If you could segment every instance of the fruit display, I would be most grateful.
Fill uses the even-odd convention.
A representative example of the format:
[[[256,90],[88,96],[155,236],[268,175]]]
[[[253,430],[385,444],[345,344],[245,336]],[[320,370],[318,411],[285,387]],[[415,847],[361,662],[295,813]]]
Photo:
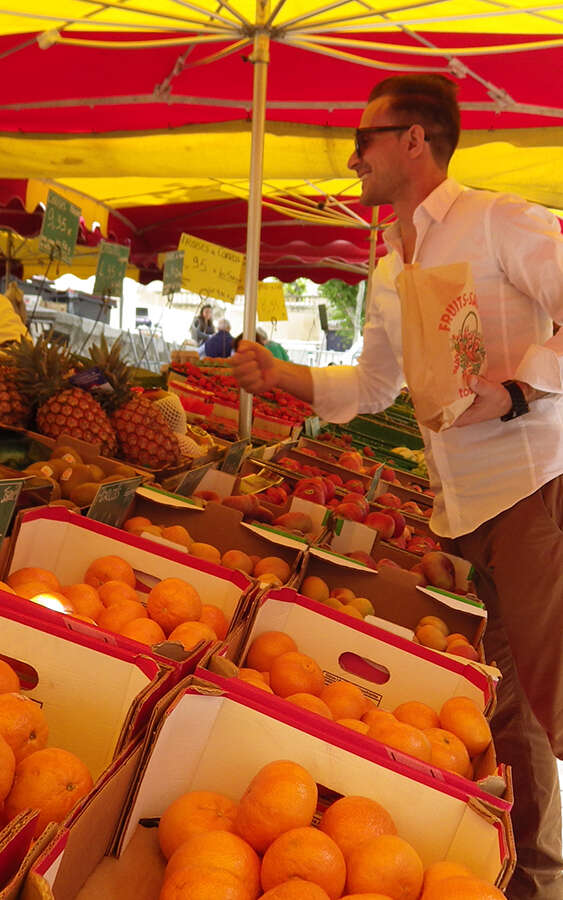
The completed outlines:
[[[376,705],[355,683],[340,679],[326,683],[322,668],[315,659],[301,652],[291,635],[280,631],[263,631],[250,644],[243,666],[238,671],[237,678],[253,687],[284,699],[298,707],[326,718],[403,752],[427,764],[444,769],[471,780],[475,774],[472,761],[486,750],[492,741],[490,727],[486,718],[473,699],[466,697],[454,697],[445,701],[438,713],[428,704],[414,699],[401,703],[393,710],[386,710]]]
[[[425,866],[415,846],[401,836],[391,814],[380,801],[361,795],[342,795],[321,809],[317,828],[312,825],[319,803],[319,789],[308,769],[292,760],[279,759],[269,762],[257,771],[237,802],[223,792],[194,790],[180,795],[161,814],[158,833],[159,846],[166,863],[159,900],[204,900],[211,897],[221,900],[361,900],[434,900],[458,897],[468,900],[502,900],[502,892],[477,876],[463,863],[444,860]]]
[[[35,826],[35,838],[40,835],[49,822],[61,822],[82,798],[92,789],[93,781],[88,769],[76,755],[62,748],[48,746],[49,729],[47,716],[44,710],[21,692],[19,677],[7,662],[0,660],[0,801],[3,805],[3,815],[5,823],[9,823],[18,814],[28,809],[37,810],[39,814]]]
[[[457,633],[451,633],[448,626],[440,617],[430,616],[420,618],[415,630],[415,640],[424,646],[437,650],[442,651],[474,661],[480,661],[480,655],[464,635]]]

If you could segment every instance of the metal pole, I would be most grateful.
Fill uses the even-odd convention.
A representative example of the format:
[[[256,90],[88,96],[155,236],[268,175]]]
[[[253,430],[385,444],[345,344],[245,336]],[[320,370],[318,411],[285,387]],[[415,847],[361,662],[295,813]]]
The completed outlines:
[[[370,247],[368,273],[367,284],[367,303],[369,303],[371,296],[371,289],[373,277],[373,273],[377,265],[376,258],[376,248],[378,231],[376,227],[378,223],[380,206],[375,206],[372,210],[372,226],[370,234]]]
[[[253,100],[251,154],[250,164],[245,284],[245,300],[243,334],[245,339],[255,340],[260,250],[262,185],[266,104],[267,70],[269,62],[270,35],[261,27],[268,21],[270,0],[257,0],[256,15],[257,28],[254,39],[254,46],[251,60],[254,66],[253,79]],[[241,438],[250,438],[252,429],[252,395],[241,389],[240,394],[239,433]]]

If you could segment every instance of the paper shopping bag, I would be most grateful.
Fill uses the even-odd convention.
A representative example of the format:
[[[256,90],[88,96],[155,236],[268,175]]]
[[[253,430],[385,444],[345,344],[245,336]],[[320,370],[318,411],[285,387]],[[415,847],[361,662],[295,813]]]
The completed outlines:
[[[407,265],[398,277],[396,283],[401,303],[402,338],[405,375],[419,423],[436,432],[446,429],[472,404],[475,394],[467,385],[464,376],[472,374],[483,374],[486,369],[486,355],[476,294],[470,265],[466,261],[439,267],[422,268],[417,264]]]

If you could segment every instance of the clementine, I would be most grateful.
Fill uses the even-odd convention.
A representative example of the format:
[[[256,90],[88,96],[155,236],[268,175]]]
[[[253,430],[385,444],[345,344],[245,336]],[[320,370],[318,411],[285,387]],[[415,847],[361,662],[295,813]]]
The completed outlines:
[[[166,578],[153,587],[148,596],[147,609],[150,617],[156,621],[163,629],[167,635],[183,622],[198,620],[201,614],[201,599],[195,588],[185,580],[177,578]]]
[[[266,891],[293,877],[299,877],[308,881],[312,881],[322,887],[332,900],[341,897],[346,879],[346,864],[341,850],[331,837],[315,828],[308,826],[291,829],[283,833],[272,842],[266,851],[262,861],[261,876],[262,888]]]
[[[344,718],[336,720],[337,724],[341,725],[357,732],[364,735],[367,735],[369,731],[369,726],[364,722],[360,720],[351,718]]]
[[[431,764],[466,777],[469,771],[470,761],[469,755],[464,743],[453,733],[441,728],[428,728],[423,731],[431,743]]]
[[[253,641],[248,651],[246,661],[246,666],[263,671],[269,671],[273,660],[278,656],[286,652],[293,651],[297,651],[297,645],[292,637],[284,632],[276,631],[266,631],[256,637]]]
[[[370,732],[370,736],[376,737],[376,731],[380,723],[387,721],[397,721],[392,713],[386,710],[382,710],[374,705],[370,705],[365,713],[360,719],[369,726]]]
[[[472,876],[456,876],[438,881],[424,891],[421,900],[505,900],[505,895],[498,889],[488,882]]]
[[[203,604],[201,608],[200,621],[210,627],[216,633],[218,640],[225,640],[229,626],[229,621],[222,610],[217,606],[213,604]]]
[[[106,630],[118,632],[126,624],[136,619],[147,617],[147,611],[141,603],[131,600],[124,600],[103,609],[98,618],[98,625]]]
[[[186,870],[178,870],[165,880],[159,895],[159,900],[210,900],[214,898],[225,900],[249,900],[248,890],[238,878],[226,870],[208,867],[200,867]]]
[[[317,714],[332,720],[333,717],[330,709],[327,705],[321,698],[309,693],[302,692],[290,695],[285,698],[289,702],[301,708]]]
[[[247,900],[256,900],[260,892],[260,860],[254,849],[237,834],[224,830],[202,830],[189,836],[175,851],[169,859],[164,876],[166,880],[176,872],[210,868],[225,870],[240,880],[247,890]]]
[[[93,782],[87,767],[74,754],[59,748],[45,748],[30,754],[17,765],[13,786],[6,800],[6,815],[11,818],[27,808],[38,809],[39,813],[35,833],[37,837],[49,822],[61,822],[79,800],[91,790]]]
[[[5,693],[12,692],[16,693],[20,691],[20,680],[17,674],[6,660],[0,659],[0,694]]]
[[[227,795],[210,791],[192,791],[182,795],[170,804],[161,817],[158,830],[159,844],[164,855],[168,860],[178,847],[195,833],[211,830],[216,831],[223,830],[232,832],[237,806]]]
[[[262,894],[261,900],[329,900],[329,897],[325,890],[317,884],[311,881],[307,881],[300,878],[290,878],[289,880],[279,884]]]
[[[108,555],[96,559],[92,562],[86,571],[84,578],[84,582],[98,589],[104,583],[111,580],[123,581],[133,588],[135,587],[136,581],[134,572],[130,564],[125,560],[120,557],[113,555]]]
[[[260,853],[264,852],[269,845],[282,833],[292,828],[310,825],[316,808],[318,795],[316,783],[306,769],[294,762],[285,760],[277,760],[265,765],[252,779],[239,803],[235,819],[235,831]]]
[[[273,661],[270,668],[270,685],[272,689],[278,696],[286,697],[292,694],[303,692],[319,695],[323,689],[324,683],[323,672],[315,660],[308,656],[297,651],[290,651],[277,656]]]
[[[423,888],[423,893],[436,883],[445,879],[460,876],[472,876],[471,871],[463,864],[452,861],[445,860],[441,860],[429,865],[424,873]]]
[[[323,687],[320,694],[320,698],[327,704],[330,709],[334,719],[347,718],[360,719],[367,712],[368,704],[366,697],[358,686],[349,682],[342,680],[338,680]]]
[[[10,792],[15,774],[16,762],[13,750],[4,738],[0,735],[0,803],[2,803]]]
[[[121,602],[124,600],[139,602],[139,597],[135,589],[125,582],[117,580],[110,580],[99,586],[98,594],[103,606],[108,607],[117,602]]]
[[[441,708],[439,715],[440,727],[454,733],[465,745],[471,758],[484,751],[490,743],[492,739],[489,723],[477,705],[470,697],[453,697],[446,701]]]
[[[12,587],[5,582],[4,581],[0,581],[0,591],[2,591],[8,593],[15,594],[16,592]]]
[[[31,582],[39,582],[56,591],[60,591],[60,584],[58,579],[52,571],[38,567],[23,567],[9,574],[7,580],[8,585],[14,589],[23,584]]]
[[[380,893],[368,892],[369,893],[353,894],[347,894],[342,897],[341,900],[395,900],[388,895],[384,895]]]
[[[76,612],[96,620],[103,609],[103,604],[96,589],[90,585],[83,583],[76,583],[61,588],[61,593],[70,600]]]
[[[118,633],[128,638],[140,642],[150,647],[165,641],[166,637],[161,627],[154,621],[145,616],[128,622],[119,629]]]
[[[397,900],[418,900],[423,881],[423,864],[417,853],[411,845],[396,835],[383,834],[369,839],[355,848],[348,857],[347,888],[350,893],[381,893]]]
[[[191,651],[202,641],[216,641],[217,637],[214,631],[207,625],[198,621],[187,621],[178,625],[168,636],[168,641],[175,641],[181,644],[186,651]]]
[[[375,800],[361,796],[345,796],[331,804],[325,811],[321,819],[319,826],[321,830],[329,835],[339,846],[346,860],[355,848],[369,838],[384,834],[397,835],[397,829],[389,812]]]
[[[46,718],[39,704],[21,694],[9,693],[0,694],[0,734],[12,748],[17,763],[27,756],[45,747],[48,739],[48,726]]]
[[[435,710],[427,704],[417,701],[408,701],[397,706],[393,713],[398,720],[422,730],[439,727],[439,717]]]
[[[387,745],[430,764],[432,752],[430,741],[420,729],[402,722],[388,720],[379,722],[376,728],[370,726],[369,735]]]

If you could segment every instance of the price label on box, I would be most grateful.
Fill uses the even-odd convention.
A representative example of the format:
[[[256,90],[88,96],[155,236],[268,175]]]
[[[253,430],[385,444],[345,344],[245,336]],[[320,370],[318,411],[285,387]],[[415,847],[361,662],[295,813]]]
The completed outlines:
[[[318,416],[311,416],[306,418],[304,422],[304,428],[305,434],[313,439],[317,437],[320,431],[320,420]]]
[[[21,479],[16,479],[12,480],[4,480],[0,481],[0,545],[1,545],[10,524],[11,520],[21,489],[23,483]]]
[[[231,474],[235,474],[237,472],[249,442],[248,439],[243,439],[232,444],[226,452],[221,468],[222,471]]]
[[[81,211],[78,207],[54,191],[49,190],[39,238],[39,250],[52,258],[61,260],[69,264],[73,261],[79,225]]]
[[[101,484],[86,516],[102,523],[121,528],[128,509],[134,497],[136,490],[142,482],[142,475],[131,478]]]
[[[129,256],[129,247],[105,241],[101,241],[94,286],[94,295],[122,297],[123,281],[126,273]]]
[[[184,252],[180,250],[166,253],[164,258],[163,275],[163,283],[162,294],[166,296],[180,291],[182,284],[182,276],[184,261]]]
[[[370,502],[376,497],[383,469],[383,464],[377,468],[373,475],[365,496],[367,501]]]
[[[188,470],[181,476],[179,481],[174,490],[176,494],[187,497],[191,496],[200,483],[206,473],[216,465],[213,461],[204,465],[194,468]]]
[[[221,246],[184,233],[181,236],[178,249],[184,252],[182,276],[182,286],[186,289],[198,294],[233,303],[239,285],[244,255]]]
[[[258,286],[257,301],[257,316],[259,321],[264,322],[269,322],[273,320],[280,321],[287,321],[288,318],[282,284],[279,282],[259,282]]]

